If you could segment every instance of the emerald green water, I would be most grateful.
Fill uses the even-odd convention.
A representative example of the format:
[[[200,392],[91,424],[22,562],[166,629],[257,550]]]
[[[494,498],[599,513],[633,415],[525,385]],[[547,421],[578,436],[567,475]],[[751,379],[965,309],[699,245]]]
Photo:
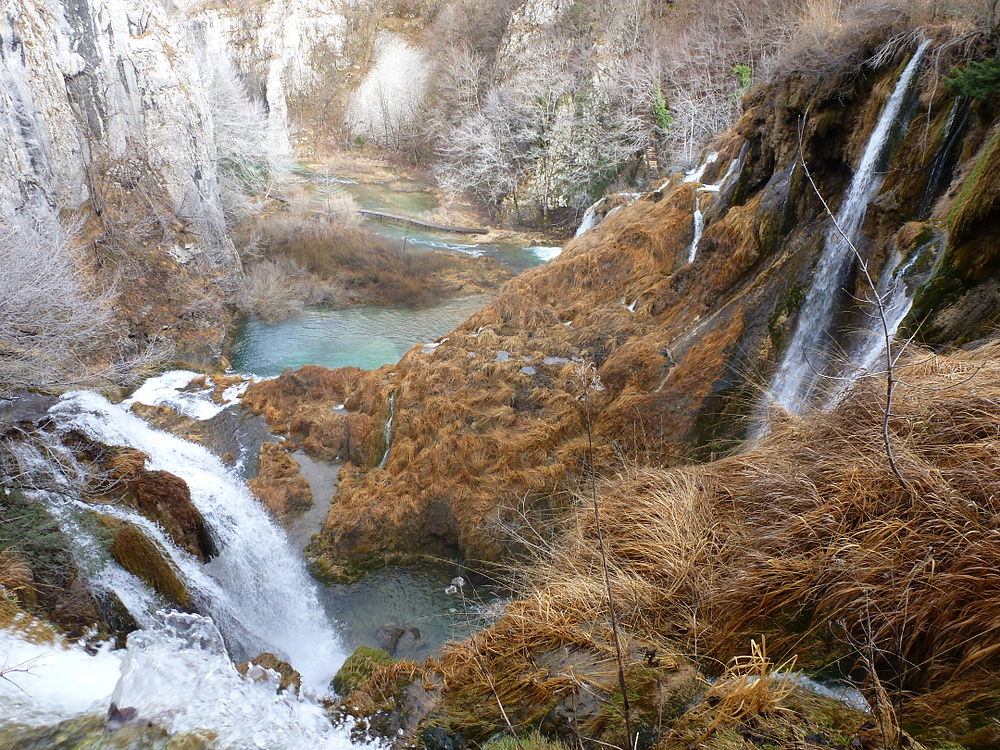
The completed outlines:
[[[314,308],[306,310],[303,314],[280,322],[270,323],[253,318],[246,320],[237,328],[230,354],[232,368],[238,372],[267,377],[276,375],[285,369],[311,364],[332,368],[348,366],[372,369],[397,362],[414,344],[431,342],[453,330],[467,318],[486,304],[489,297],[479,295],[448,300],[426,308],[412,309],[392,309],[368,306],[337,310]]]

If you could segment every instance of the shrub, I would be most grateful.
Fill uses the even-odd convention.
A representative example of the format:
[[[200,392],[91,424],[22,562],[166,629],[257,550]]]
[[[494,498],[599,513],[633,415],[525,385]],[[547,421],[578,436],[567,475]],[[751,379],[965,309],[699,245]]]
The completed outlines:
[[[946,85],[956,93],[976,100],[987,100],[993,97],[1000,96],[1000,60],[995,59],[972,62],[962,68],[953,68],[949,77],[945,79]]]
[[[82,258],[69,230],[56,222],[33,224],[25,217],[15,219],[13,224],[0,228],[0,333],[0,386],[22,387],[67,385],[84,379],[89,368],[86,362],[98,347],[105,346],[111,327],[110,292],[99,293],[89,288],[84,279]]]

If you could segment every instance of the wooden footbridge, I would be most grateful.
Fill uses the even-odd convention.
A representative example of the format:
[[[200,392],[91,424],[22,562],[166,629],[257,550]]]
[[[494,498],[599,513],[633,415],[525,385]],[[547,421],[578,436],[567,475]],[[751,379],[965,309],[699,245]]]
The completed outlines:
[[[484,235],[489,233],[488,229],[447,226],[408,217],[401,216],[384,212],[366,209],[359,209],[358,213],[383,220],[394,221],[435,231],[457,234],[467,234]]]

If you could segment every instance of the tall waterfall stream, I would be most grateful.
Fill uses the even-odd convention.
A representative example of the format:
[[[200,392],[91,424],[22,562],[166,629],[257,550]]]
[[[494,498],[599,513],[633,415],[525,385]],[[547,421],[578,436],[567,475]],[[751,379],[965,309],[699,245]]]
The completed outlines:
[[[829,338],[843,293],[843,285],[855,258],[850,244],[857,244],[869,204],[883,184],[884,177],[879,171],[891,137],[930,44],[924,41],[901,75],[870,137],[836,219],[836,224],[828,230],[823,251],[814,272],[814,278],[798,315],[798,322],[770,388],[768,398],[794,413],[800,413],[810,402],[810,398],[828,366]],[[903,277],[890,271],[879,291],[888,295],[886,304],[892,337],[909,308],[906,285],[893,281]],[[863,362],[872,363],[878,356],[883,336],[865,337],[869,347],[859,355]]]

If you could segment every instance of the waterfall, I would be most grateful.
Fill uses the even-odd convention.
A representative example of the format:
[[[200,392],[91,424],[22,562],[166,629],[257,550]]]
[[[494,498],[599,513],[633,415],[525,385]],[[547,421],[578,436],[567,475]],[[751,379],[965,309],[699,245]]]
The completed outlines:
[[[279,693],[277,676],[264,670],[242,677],[232,665],[217,627],[205,616],[172,612],[163,616],[161,626],[130,633],[125,651],[113,651],[107,643],[93,652],[77,644],[39,638],[28,629],[0,630],[0,666],[24,671],[9,672],[6,680],[0,680],[1,730],[7,721],[29,726],[42,726],[83,715],[107,713],[112,703],[121,709],[134,709],[138,719],[155,723],[173,733],[210,731],[218,746],[234,750],[298,750],[305,747],[320,750],[346,750],[353,746],[346,729],[333,727],[320,704],[287,691]]]
[[[836,316],[844,282],[854,259],[850,243],[856,243],[870,202],[880,188],[884,178],[877,170],[883,160],[892,132],[929,45],[925,40],[920,46],[903,72],[870,137],[836,219],[836,225],[828,230],[823,251],[814,273],[814,281],[806,295],[795,330],[771,386],[769,398],[795,414],[802,410],[826,365],[826,341]]]
[[[687,262],[690,264],[694,262],[704,229],[704,215],[701,210],[701,192],[695,191],[694,227],[694,235],[692,243],[689,250]]]
[[[303,747],[338,750],[353,746],[346,730],[332,726],[316,696],[324,694],[330,677],[346,656],[324,615],[315,585],[282,531],[275,526],[242,482],[205,448],[159,431],[93,392],[66,394],[50,411],[55,432],[39,433],[41,448],[22,441],[11,446],[22,472],[49,489],[29,491],[32,498],[45,505],[71,543],[74,560],[96,596],[113,592],[141,627],[129,635],[124,652],[105,645],[96,650],[50,638],[38,638],[29,620],[17,620],[7,629],[0,629],[0,668],[12,670],[0,684],[0,728],[9,722],[24,725],[46,725],[81,715],[107,713],[112,703],[173,732],[210,731],[224,748],[292,750]],[[78,431],[101,443],[138,449],[149,455],[149,469],[167,471],[183,479],[220,550],[206,565],[176,546],[158,525],[126,506],[87,504],[79,497],[85,470],[59,440],[68,431]],[[142,581],[119,566],[94,534],[93,512],[133,524],[169,559],[202,614],[177,613]],[[232,664],[267,650],[288,661],[303,677],[302,693],[279,692],[276,674],[259,669],[242,677]]]
[[[392,429],[395,413],[395,405],[397,392],[393,392],[389,397],[388,406],[388,417],[384,429],[384,435],[385,449],[377,468],[384,468],[388,459],[392,443]]]
[[[315,585],[289,543],[286,535],[274,524],[240,479],[207,449],[154,429],[122,408],[91,392],[78,392],[67,395],[50,410],[60,430],[79,430],[98,442],[138,449],[149,455],[149,469],[167,471],[183,479],[190,488],[191,497],[219,547],[219,555],[205,566],[174,546],[158,526],[126,508],[105,506],[96,510],[136,524],[167,553],[199,606],[212,616],[237,653],[244,658],[265,651],[274,651],[301,672],[306,685],[321,691],[345,656],[338,640],[324,616]]]
[[[599,220],[597,214],[597,208],[604,199],[602,198],[587,208],[583,216],[580,224],[575,233],[574,238],[580,237],[598,224]]]

